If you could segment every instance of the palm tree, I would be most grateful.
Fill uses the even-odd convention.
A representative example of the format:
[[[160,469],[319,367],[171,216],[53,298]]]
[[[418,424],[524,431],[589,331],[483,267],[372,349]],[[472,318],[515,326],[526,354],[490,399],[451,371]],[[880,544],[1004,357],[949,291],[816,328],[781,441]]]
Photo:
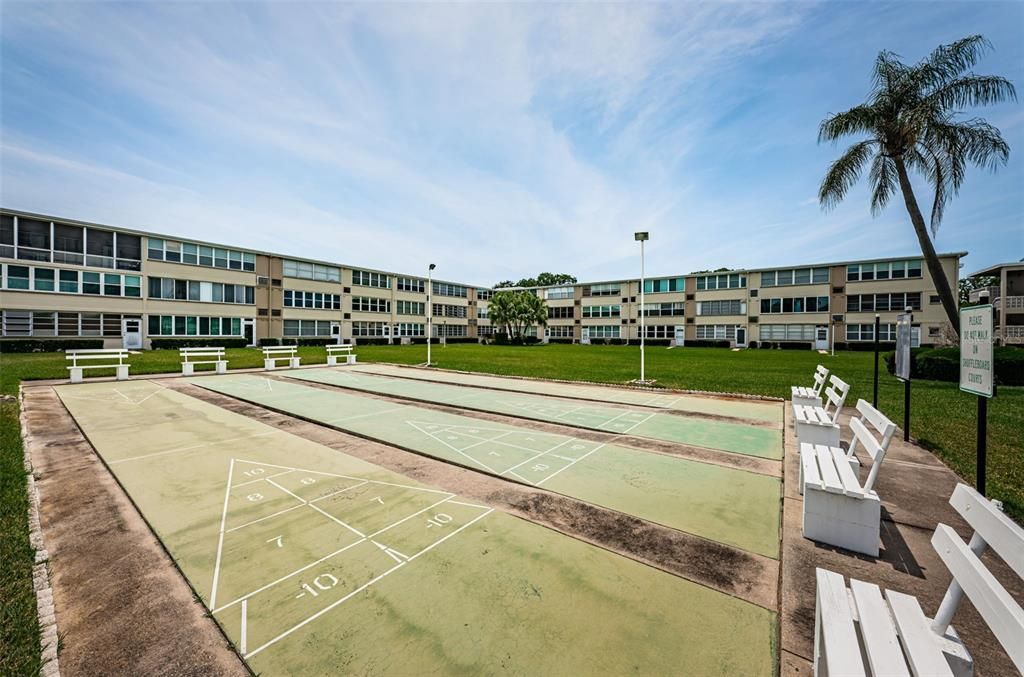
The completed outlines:
[[[494,293],[488,305],[488,316],[493,326],[505,328],[510,340],[521,340],[527,328],[535,324],[547,325],[547,309],[545,301],[530,291],[501,291]]]
[[[991,44],[978,34],[938,48],[919,63],[909,66],[901,62],[895,53],[880,51],[875,63],[872,90],[866,102],[842,113],[830,115],[820,124],[819,141],[835,141],[847,135],[866,134],[867,138],[852,145],[829,169],[819,189],[819,202],[826,210],[835,207],[858,180],[869,162],[868,178],[872,188],[871,214],[878,215],[899,187],[921,248],[925,262],[952,327],[959,332],[958,305],[931,241],[940,225],[945,205],[960,190],[968,163],[993,170],[1008,160],[1009,148],[998,129],[979,118],[960,120],[960,107],[990,105],[1017,98],[1012,82],[999,76],[977,75],[970,70]],[[909,174],[911,170],[924,177],[934,192],[929,231],[913,191]]]

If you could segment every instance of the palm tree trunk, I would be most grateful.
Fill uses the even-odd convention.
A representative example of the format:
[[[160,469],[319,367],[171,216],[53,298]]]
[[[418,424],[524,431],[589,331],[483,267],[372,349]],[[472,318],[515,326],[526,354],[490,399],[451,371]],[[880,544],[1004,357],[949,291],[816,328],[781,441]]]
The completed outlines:
[[[921,212],[912,189],[911,183],[902,157],[897,156],[893,158],[896,168],[903,197],[923,254],[924,260],[943,307],[955,332],[959,335],[959,314],[958,305],[928,232],[926,223]]]

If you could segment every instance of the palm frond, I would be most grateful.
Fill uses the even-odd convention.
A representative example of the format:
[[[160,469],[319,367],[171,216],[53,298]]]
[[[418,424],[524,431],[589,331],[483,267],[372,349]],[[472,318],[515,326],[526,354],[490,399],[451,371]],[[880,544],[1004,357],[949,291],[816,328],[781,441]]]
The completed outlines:
[[[819,127],[818,142],[829,141],[834,142],[844,136],[859,133],[874,133],[878,118],[877,111],[871,106],[866,104],[857,106],[841,113],[833,114],[823,120]]]
[[[878,142],[874,138],[851,145],[844,154],[831,165],[819,189],[819,203],[826,209],[832,209],[840,203],[848,191],[859,179],[865,163],[870,158],[875,146]]]
[[[958,77],[973,67],[984,53],[992,49],[992,44],[979,33],[936,48],[919,66],[922,72],[927,74],[929,83],[934,86]]]
[[[1015,88],[1008,79],[997,76],[981,76],[972,74],[963,77],[959,77],[943,84],[925,97],[924,102],[941,110],[979,106],[991,105],[1009,100],[1017,101]]]
[[[869,174],[869,181],[872,185],[871,211],[873,216],[877,216],[885,207],[891,197],[896,191],[898,187],[898,179],[894,164],[891,158],[882,153],[876,153]]]

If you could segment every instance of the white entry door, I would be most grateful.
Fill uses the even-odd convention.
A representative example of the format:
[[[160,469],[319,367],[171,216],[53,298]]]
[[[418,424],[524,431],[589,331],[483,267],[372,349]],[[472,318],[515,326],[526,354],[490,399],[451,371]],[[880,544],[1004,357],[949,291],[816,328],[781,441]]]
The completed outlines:
[[[590,331],[588,327],[583,327],[581,335],[581,344],[587,345],[590,344]]]
[[[677,346],[683,346],[685,342],[685,326],[679,325],[674,327],[674,344]]]
[[[243,327],[243,336],[247,341],[247,346],[251,347],[256,345],[255,330],[255,320],[251,318],[243,318],[242,323]]]
[[[123,348],[137,350],[142,348],[141,319],[122,319],[122,330]]]
[[[817,326],[815,332],[815,349],[820,350],[827,350],[829,346],[828,330],[828,326]]]
[[[736,337],[735,342],[737,347],[744,347],[747,345],[746,336],[746,327],[736,327]]]

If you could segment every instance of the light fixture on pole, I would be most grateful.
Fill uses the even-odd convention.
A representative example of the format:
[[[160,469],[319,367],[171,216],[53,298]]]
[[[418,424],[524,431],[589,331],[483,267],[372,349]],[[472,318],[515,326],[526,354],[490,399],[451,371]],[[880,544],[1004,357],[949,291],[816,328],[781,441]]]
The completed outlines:
[[[432,323],[432,271],[436,268],[436,264],[430,263],[428,269],[427,292],[427,356],[426,367],[431,366],[431,345]]]
[[[640,311],[639,315],[640,323],[640,377],[637,384],[648,384],[645,375],[645,314],[644,310],[645,296],[645,277],[644,254],[644,244],[649,238],[649,233],[645,231],[643,232],[635,232],[634,237],[635,241],[640,242],[641,254],[640,297]]]

